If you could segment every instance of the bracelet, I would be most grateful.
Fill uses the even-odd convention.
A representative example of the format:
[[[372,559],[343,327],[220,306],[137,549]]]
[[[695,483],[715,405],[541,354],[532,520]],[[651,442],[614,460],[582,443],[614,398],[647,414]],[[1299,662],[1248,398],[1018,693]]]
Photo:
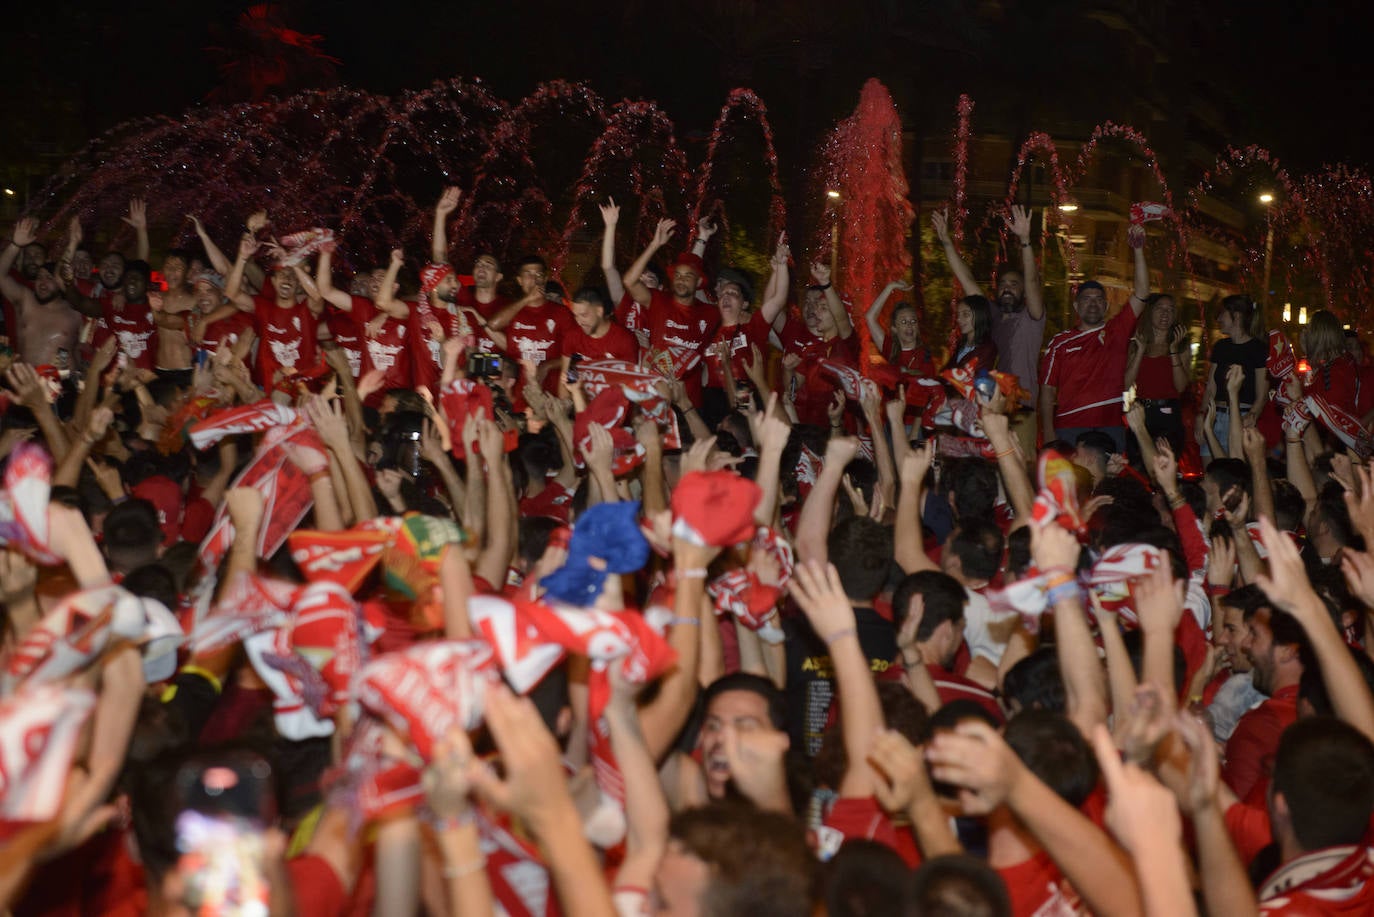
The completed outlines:
[[[832,284],[828,282],[824,284],[816,284],[811,286],[810,289],[821,292],[831,289]]]
[[[1229,586],[1211,583],[1209,580],[1204,583],[1204,591],[1208,598],[1226,594],[1231,591]]]
[[[1066,599],[1070,599],[1081,602],[1083,594],[1081,586],[1075,581],[1070,581],[1046,590],[1046,599],[1050,605],[1055,605]]]
[[[330,473],[328,469],[317,471],[308,475],[308,480],[309,484],[313,485],[319,481],[324,480],[330,480]]]
[[[696,568],[685,568],[675,570],[675,574],[678,579],[704,579],[708,576],[706,568],[698,567]]]
[[[1032,248],[1032,244],[1031,243],[1027,241],[1028,242],[1022,242],[1022,247],[1025,248]]]
[[[1176,510],[1182,508],[1187,502],[1185,496],[1179,493],[1168,499],[1168,505],[1171,510]]]
[[[995,453],[994,457],[999,460],[1016,452],[1016,448],[1014,445],[1004,450]]]
[[[699,619],[691,617],[683,617],[675,616],[669,618],[667,624],[675,626],[680,624],[685,625],[690,625],[699,627],[701,623]]]
[[[450,866],[444,865],[442,872],[445,879],[456,879],[485,870],[487,863],[486,857],[481,855],[478,859]]]
[[[1070,572],[1066,571],[1047,578],[1045,585],[1045,589],[1047,593],[1067,583],[1072,583],[1076,581],[1076,576]]]
[[[857,631],[855,626],[849,626],[838,630],[826,635],[823,639],[828,646],[839,640],[849,636],[854,636],[857,640]]]

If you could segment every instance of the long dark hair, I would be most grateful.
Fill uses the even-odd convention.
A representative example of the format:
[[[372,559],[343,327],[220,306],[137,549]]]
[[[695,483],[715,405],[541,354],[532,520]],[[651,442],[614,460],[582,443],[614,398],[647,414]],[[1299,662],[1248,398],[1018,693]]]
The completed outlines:
[[[1264,333],[1263,324],[1263,313],[1258,304],[1246,294],[1234,294],[1223,299],[1221,305],[1223,310],[1232,314],[1235,319],[1250,337],[1259,337]]]
[[[989,300],[981,295],[971,295],[964,298],[961,303],[969,306],[972,314],[973,324],[971,339],[967,340],[960,338],[960,347],[971,346],[978,346],[988,339],[991,327],[992,306]]]

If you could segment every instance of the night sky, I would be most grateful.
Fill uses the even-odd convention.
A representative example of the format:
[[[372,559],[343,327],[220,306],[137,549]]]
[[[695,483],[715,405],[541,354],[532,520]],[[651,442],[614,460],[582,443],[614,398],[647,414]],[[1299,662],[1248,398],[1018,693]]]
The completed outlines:
[[[355,87],[390,93],[452,75],[479,76],[502,98],[517,99],[545,79],[587,80],[608,102],[627,96],[657,99],[687,136],[706,131],[729,87],[751,84],[774,110],[782,150],[804,148],[852,108],[864,76],[910,86],[924,113],[903,112],[948,123],[958,93],[981,85],[981,105],[994,85],[1017,86],[1038,75],[1040,94],[1055,95],[1054,75],[1094,56],[1094,48],[1035,47],[1052,39],[1035,28],[1038,16],[1080,12],[1085,6],[1058,0],[972,4],[958,0],[851,0],[843,3],[716,0],[568,4],[543,0],[444,4],[372,4],[297,0],[282,5],[286,22],[302,32],[323,34],[325,50],[340,59],[338,79]],[[1363,102],[1369,85],[1367,45],[1374,17],[1367,4],[1292,4],[1276,13],[1262,5],[1221,0],[1198,10],[1165,2],[1164,47],[1173,66],[1220,88],[1236,145],[1266,145],[1297,170],[1337,161],[1368,167],[1374,160],[1374,116]],[[55,142],[66,148],[128,117],[179,111],[202,100],[220,80],[210,47],[234,43],[235,22],[247,3],[215,0],[158,6],[53,0],[13,10],[0,46],[9,74],[9,99],[0,102],[0,156],[58,106],[71,126]],[[972,7],[1001,11],[993,25],[966,16]],[[27,72],[38,74],[34,90],[15,99]],[[1121,0],[1095,6],[1132,6]],[[1111,118],[1110,99],[1100,109]]]

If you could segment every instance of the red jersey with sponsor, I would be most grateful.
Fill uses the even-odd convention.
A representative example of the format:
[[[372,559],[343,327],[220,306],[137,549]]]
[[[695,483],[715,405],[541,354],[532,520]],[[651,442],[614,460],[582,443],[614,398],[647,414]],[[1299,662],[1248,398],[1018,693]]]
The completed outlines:
[[[622,296],[615,310],[616,322],[632,334],[647,333],[647,313],[645,307],[634,300],[628,290]]]
[[[899,351],[896,359],[893,363],[901,372],[915,376],[930,377],[935,376],[935,367],[932,356],[928,349],[919,346],[909,350]]]
[[[702,357],[708,344],[714,339],[720,321],[718,309],[695,300],[691,304],[681,305],[669,292],[656,290],[651,292],[651,299],[647,311],[647,320],[651,349],[670,352],[676,355],[695,354]],[[686,385],[687,393],[693,403],[701,403],[701,376],[698,368],[687,368],[680,377]]]
[[[512,303],[509,299],[497,294],[490,303],[482,303],[477,297],[477,290],[475,286],[465,286],[460,288],[455,301],[457,306],[474,309],[484,319],[489,320]]]
[[[242,335],[253,328],[254,323],[253,316],[245,312],[235,310],[234,314],[209,324],[205,328],[199,348],[214,353],[222,345],[233,347]]]
[[[780,335],[784,345],[784,352],[799,355],[802,359],[796,371],[794,402],[799,422],[812,425],[829,426],[828,409],[839,382],[819,365],[821,360],[828,360],[858,369],[859,361],[856,335],[847,338],[835,337],[827,341],[813,335],[802,321],[789,317]]]
[[[1129,341],[1136,327],[1137,317],[1133,309],[1128,306],[1123,308],[1100,328],[1090,330],[1070,329],[1057,334],[1051,341],[1041,362],[1041,384],[1055,386],[1057,390],[1055,421],[1056,427],[1119,427],[1124,424],[1121,400]]]
[[[326,302],[324,320],[331,337],[343,352],[348,361],[351,374],[356,381],[364,370],[364,325],[375,309],[370,299],[357,295],[351,295],[351,311],[340,310]]]
[[[638,362],[639,352],[639,344],[633,334],[616,324],[610,324],[606,333],[600,338],[591,337],[575,323],[563,336],[561,348],[563,355],[568,356],[579,354],[587,361],[600,361],[611,360],[622,361],[634,364]]]
[[[1242,801],[1253,805],[1264,806],[1280,737],[1283,731],[1296,721],[1298,685],[1290,685],[1274,692],[1272,696],[1242,716],[1227,743],[1221,777]]]
[[[548,361],[559,359],[563,354],[562,343],[568,331],[577,327],[569,310],[560,303],[546,301],[539,304],[522,308],[506,328],[508,356],[517,361],[528,360],[538,366]],[[550,371],[544,378],[544,389],[552,394],[557,392],[559,383],[558,374]]]
[[[147,303],[124,303],[120,308],[113,299],[113,295],[101,300],[103,312],[103,321],[109,333],[116,337],[119,351],[127,356],[129,363],[141,369],[152,370],[156,368],[156,346],[155,341],[156,329],[151,309]]]
[[[353,315],[359,329],[363,330],[362,347],[362,372],[377,370],[384,374],[381,389],[373,394],[371,404],[380,403],[386,391],[394,389],[408,389],[416,386],[412,370],[412,352],[408,344],[410,327],[407,321],[387,317],[374,334],[368,335],[365,327],[381,314],[372,301],[365,299],[358,303],[355,298]]]
[[[254,326],[260,341],[257,357],[257,382],[268,391],[273,387],[278,369],[286,373],[300,372],[312,368],[318,363],[317,330],[317,319],[303,300],[285,308],[278,307],[275,297],[269,298],[261,293],[254,297]]]
[[[921,853],[910,825],[897,826],[887,812],[883,810],[873,796],[864,798],[838,798],[824,818],[818,836],[828,852],[833,853],[843,841],[860,839],[879,842],[895,851],[911,869],[922,863]]]
[[[751,347],[757,347],[762,360],[767,357],[768,349],[768,339],[770,327],[759,312],[754,312],[746,322],[730,326],[720,326],[710,344],[725,342],[730,346],[732,376],[736,384],[749,379],[745,367],[752,359]],[[706,387],[723,388],[724,382],[722,362],[709,347],[705,357],[707,376]]]

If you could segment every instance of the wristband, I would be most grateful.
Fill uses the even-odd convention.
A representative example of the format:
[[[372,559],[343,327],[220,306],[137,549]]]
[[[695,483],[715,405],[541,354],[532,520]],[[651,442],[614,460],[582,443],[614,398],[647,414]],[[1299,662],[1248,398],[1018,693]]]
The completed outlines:
[[[999,460],[1002,458],[1012,455],[1016,450],[1014,445],[1004,450],[995,453],[994,457]]]
[[[1050,605],[1055,605],[1062,601],[1069,599],[1082,602],[1083,591],[1076,580],[1058,585],[1046,590],[1046,598]]]
[[[855,626],[849,626],[835,631],[827,635],[823,639],[828,646],[835,642],[849,636],[854,636],[857,640],[857,631]]]
[[[1168,499],[1168,504],[1171,510],[1176,510],[1182,508],[1187,502],[1185,497],[1180,493]]]
[[[479,858],[468,862],[452,865],[445,865],[441,871],[445,879],[456,879],[485,870],[487,863],[485,856],[479,856]]]
[[[706,568],[696,567],[698,568],[684,568],[675,570],[675,574],[678,579],[704,579],[708,576]]]
[[[823,284],[813,284],[808,288],[811,290],[822,292],[830,289],[832,285],[830,282]]]
[[[1022,242],[1022,247],[1025,248],[1032,248],[1032,244],[1031,243],[1027,241],[1028,242]]]
[[[308,482],[312,486],[319,481],[324,480],[330,480],[330,473],[328,469],[317,471],[308,475]]]
[[[1229,587],[1224,585],[1216,584],[1206,581],[1204,587],[1205,594],[1210,598],[1211,597],[1227,594],[1231,591]]]
[[[668,619],[667,624],[675,626],[680,624],[700,627],[700,622],[698,618],[674,616]]]

